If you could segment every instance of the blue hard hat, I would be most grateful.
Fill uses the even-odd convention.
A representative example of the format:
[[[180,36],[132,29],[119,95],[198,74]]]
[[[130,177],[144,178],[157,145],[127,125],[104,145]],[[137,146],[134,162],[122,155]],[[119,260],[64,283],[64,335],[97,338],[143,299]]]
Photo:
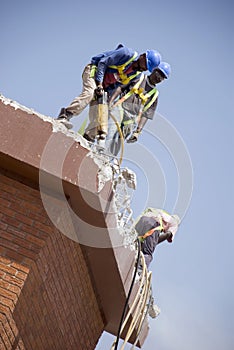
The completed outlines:
[[[146,53],[147,68],[149,72],[152,72],[154,68],[155,68],[159,65],[161,60],[161,56],[159,52],[155,50],[147,50]]]
[[[165,62],[161,62],[158,66],[157,69],[161,71],[165,76],[166,79],[168,79],[171,73],[171,69],[170,64],[169,64]]]

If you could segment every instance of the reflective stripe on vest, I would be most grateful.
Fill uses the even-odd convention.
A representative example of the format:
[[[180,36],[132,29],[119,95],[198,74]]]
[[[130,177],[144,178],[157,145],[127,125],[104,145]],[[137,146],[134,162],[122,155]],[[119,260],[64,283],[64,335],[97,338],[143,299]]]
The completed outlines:
[[[90,78],[95,78],[96,73],[97,69],[97,66],[93,64],[92,63],[90,74]]]
[[[147,97],[146,101],[149,100],[147,99],[153,95],[152,99],[150,100],[148,104],[146,104],[143,110],[143,112],[144,112],[149,109],[152,104],[154,103],[157,98],[159,93],[157,89],[155,88],[151,90],[144,96]]]
[[[140,115],[144,112],[149,109],[152,104],[154,103],[157,98],[159,93],[157,89],[155,88],[154,88],[144,95],[143,91],[145,90],[142,88],[140,88],[140,86],[144,79],[144,75],[142,72],[138,82],[135,84],[131,90],[116,102],[114,106],[116,106],[123,103],[124,102],[134,94],[139,94],[137,95],[141,98],[142,104],[142,105],[144,105],[143,111],[141,108]],[[146,104],[147,100],[152,96],[153,96],[151,100],[150,100],[148,104]]]
[[[136,51],[134,54],[128,61],[121,65],[117,65],[119,66],[113,65],[109,66],[109,68],[115,69],[117,70],[122,84],[125,85],[127,84],[140,73],[138,72],[130,76],[126,76],[128,75],[124,73],[124,71],[129,64],[133,61],[134,61],[138,55]]]

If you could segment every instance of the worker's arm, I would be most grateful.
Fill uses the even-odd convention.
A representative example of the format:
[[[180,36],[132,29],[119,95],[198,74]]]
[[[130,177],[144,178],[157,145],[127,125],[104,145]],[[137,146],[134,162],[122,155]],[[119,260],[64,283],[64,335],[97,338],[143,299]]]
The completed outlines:
[[[112,107],[116,98],[120,96],[121,94],[125,94],[129,92],[132,87],[135,83],[135,80],[134,80],[132,81],[131,81],[127,84],[118,86],[114,91],[110,98],[109,103],[109,107]]]
[[[169,242],[172,242],[172,233],[169,231],[165,232],[164,232],[159,235],[158,245],[160,243],[161,243],[166,240]]]
[[[102,84],[106,70],[111,66],[117,66],[121,65],[130,60],[133,56],[135,52],[133,50],[121,45],[120,47],[115,50],[107,52],[105,55],[103,55],[97,64],[97,71],[95,77],[96,82],[98,85]]]
[[[136,130],[132,135],[127,141],[129,143],[133,143],[137,141],[139,136],[143,129],[148,119],[152,120],[157,106],[158,101],[158,97],[151,106],[144,112],[143,113],[141,117]]]
[[[141,132],[145,125],[148,120],[149,119],[143,116],[140,118],[139,124],[138,122],[137,130],[135,131]]]
[[[116,87],[116,89],[112,95],[109,101],[109,107],[112,107],[116,98],[122,93],[122,89],[120,85],[117,89]]]

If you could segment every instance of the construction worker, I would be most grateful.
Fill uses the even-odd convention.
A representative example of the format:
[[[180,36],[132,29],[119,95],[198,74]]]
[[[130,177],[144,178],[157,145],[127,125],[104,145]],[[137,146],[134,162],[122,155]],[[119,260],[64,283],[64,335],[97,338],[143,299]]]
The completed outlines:
[[[161,60],[161,56],[159,52],[154,50],[148,50],[144,53],[140,55],[131,49],[121,44],[114,50],[105,52],[104,52],[92,58],[90,63],[86,65],[82,74],[83,86],[82,93],[72,101],[68,107],[62,108],[57,119],[69,129],[73,127],[70,120],[74,115],[79,115],[92,100],[94,97],[94,91],[96,96],[102,96],[104,91],[108,92],[110,94],[112,90],[121,84],[126,84],[137,76],[140,72],[149,70],[151,72],[154,68],[158,66]],[[89,129],[88,127],[85,136],[88,139],[92,140],[91,135],[89,138]],[[89,115],[91,119],[93,117]]]
[[[119,86],[112,95],[109,102],[111,113],[113,113],[117,120],[120,121],[122,131],[124,139],[126,139],[128,143],[136,142],[146,123],[149,119],[152,120],[158,103],[158,91],[155,85],[169,78],[171,72],[171,68],[169,64],[165,62],[161,62],[152,72],[150,75],[142,74],[138,76],[132,81],[131,81],[126,85]],[[119,132],[116,130],[116,126],[110,118],[110,123],[107,143],[108,149],[112,154],[117,155],[121,145]],[[123,110],[117,108],[121,105]],[[118,96],[121,98],[115,102]]]
[[[141,242],[141,250],[144,255],[147,268],[153,259],[153,254],[155,249],[158,244],[166,240],[171,243],[173,240],[178,229],[180,223],[180,219],[178,215],[172,215],[165,211],[161,209],[147,208],[142,214],[136,224],[135,229]]]

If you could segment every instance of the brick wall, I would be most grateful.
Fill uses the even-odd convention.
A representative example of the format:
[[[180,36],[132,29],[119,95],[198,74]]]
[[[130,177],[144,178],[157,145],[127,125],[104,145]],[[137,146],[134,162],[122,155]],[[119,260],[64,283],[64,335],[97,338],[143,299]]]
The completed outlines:
[[[40,194],[38,190],[7,174],[1,173],[0,178],[0,310],[0,349],[53,350],[67,349],[86,350],[93,350],[104,328],[103,321],[80,246],[60,233],[49,220],[41,202]],[[64,225],[66,225],[66,217],[63,217]]]

